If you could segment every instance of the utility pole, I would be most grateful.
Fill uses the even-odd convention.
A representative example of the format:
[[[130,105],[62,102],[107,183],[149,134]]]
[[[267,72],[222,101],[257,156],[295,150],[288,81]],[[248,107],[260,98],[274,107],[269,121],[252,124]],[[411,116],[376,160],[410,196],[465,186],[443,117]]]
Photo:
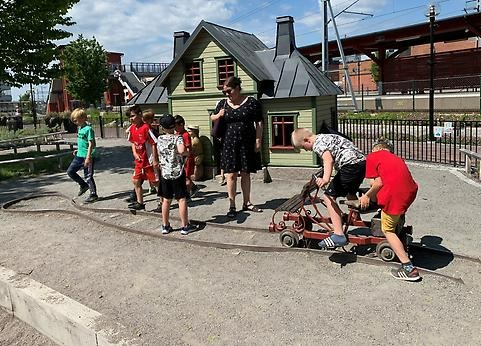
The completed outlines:
[[[349,73],[342,45],[337,27],[335,20],[335,17],[333,13],[331,4],[329,0],[325,1],[327,2],[329,9],[331,17],[332,22],[335,30],[336,38],[338,46],[343,65],[344,73],[346,80],[349,86],[349,90],[351,94],[351,97],[355,110],[358,111],[358,108],[354,91],[352,86],[352,82]]]
[[[323,31],[321,48],[322,60],[321,70],[327,77],[328,73],[329,66],[328,49],[328,23],[327,6],[328,0],[322,0],[322,6],[323,10],[322,12],[323,24],[322,22],[323,27]]]
[[[430,57],[429,61],[430,71],[429,104],[429,137],[430,141],[435,141],[434,134],[434,86],[435,64],[434,39],[434,30],[436,11],[435,6],[431,5],[429,9],[430,33]]]
[[[465,1],[465,7],[464,9],[466,13],[470,12],[472,12],[470,11],[479,13],[481,9],[481,0],[469,0]]]

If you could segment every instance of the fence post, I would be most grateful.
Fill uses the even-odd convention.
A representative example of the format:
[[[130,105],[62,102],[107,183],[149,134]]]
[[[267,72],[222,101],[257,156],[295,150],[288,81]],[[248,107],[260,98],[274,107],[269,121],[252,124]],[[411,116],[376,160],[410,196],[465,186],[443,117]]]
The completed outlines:
[[[104,138],[103,118],[100,114],[99,116],[99,120],[100,134],[101,138]]]
[[[364,86],[362,83],[361,92],[361,111],[364,112]]]
[[[123,120],[122,109],[122,105],[120,108],[120,125],[123,129]]]
[[[413,94],[412,103],[412,109],[414,113],[415,111],[415,80],[413,80],[412,83],[412,96]]]
[[[115,122],[116,133],[116,137],[119,138],[120,138],[120,135],[119,122],[117,119]]]

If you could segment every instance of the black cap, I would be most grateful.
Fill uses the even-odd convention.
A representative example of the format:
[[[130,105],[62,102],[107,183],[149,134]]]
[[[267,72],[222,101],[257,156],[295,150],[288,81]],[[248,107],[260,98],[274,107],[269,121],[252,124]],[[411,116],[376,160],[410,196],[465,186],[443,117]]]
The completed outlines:
[[[171,129],[175,128],[175,121],[174,117],[170,114],[166,114],[162,116],[160,120],[160,125],[165,129]]]

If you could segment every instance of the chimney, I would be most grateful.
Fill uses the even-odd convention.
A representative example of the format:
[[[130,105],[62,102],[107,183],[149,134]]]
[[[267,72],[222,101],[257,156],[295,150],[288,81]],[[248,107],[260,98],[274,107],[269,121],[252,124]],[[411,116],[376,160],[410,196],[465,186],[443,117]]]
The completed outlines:
[[[276,18],[277,26],[276,49],[276,58],[281,57],[288,58],[296,47],[295,42],[294,29],[293,25],[294,21],[293,17],[289,16],[284,16]]]
[[[177,55],[181,52],[184,47],[186,41],[189,39],[190,35],[188,32],[182,31],[178,31],[180,32],[174,32],[174,59],[175,59]]]

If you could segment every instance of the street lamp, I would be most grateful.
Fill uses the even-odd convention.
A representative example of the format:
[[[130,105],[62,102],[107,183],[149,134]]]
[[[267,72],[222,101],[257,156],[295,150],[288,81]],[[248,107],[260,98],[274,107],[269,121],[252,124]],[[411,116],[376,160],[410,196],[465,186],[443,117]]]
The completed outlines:
[[[435,141],[434,134],[434,81],[435,63],[434,40],[434,28],[435,24],[436,10],[435,5],[430,5],[429,11],[428,16],[429,14],[430,30],[430,55],[429,64],[430,70],[429,99],[429,137],[430,141]]]

